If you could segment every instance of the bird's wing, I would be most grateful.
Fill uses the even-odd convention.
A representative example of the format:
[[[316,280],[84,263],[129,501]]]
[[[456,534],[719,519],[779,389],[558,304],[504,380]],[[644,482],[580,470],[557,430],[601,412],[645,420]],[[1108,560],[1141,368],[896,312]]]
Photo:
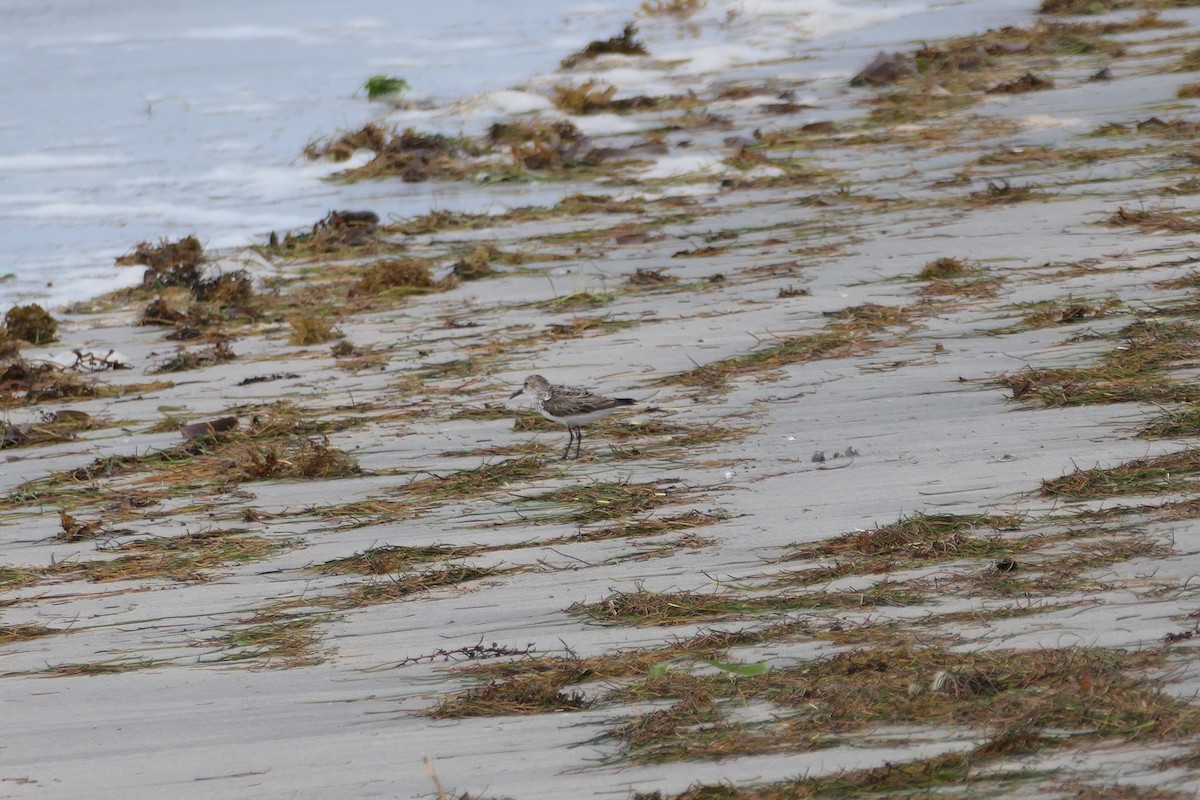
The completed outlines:
[[[573,386],[555,386],[556,394],[576,398],[599,397],[595,393],[588,389],[583,387]]]

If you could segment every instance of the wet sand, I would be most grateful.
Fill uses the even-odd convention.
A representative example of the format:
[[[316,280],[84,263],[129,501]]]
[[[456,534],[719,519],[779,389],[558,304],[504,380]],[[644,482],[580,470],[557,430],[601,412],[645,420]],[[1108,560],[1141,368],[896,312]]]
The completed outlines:
[[[1196,353],[1192,152],[1196,101],[1176,96],[1199,73],[1175,70],[1194,48],[1200,12],[1169,10],[1185,27],[1130,26],[1068,56],[998,35],[984,43],[929,43],[960,62],[942,81],[848,89],[845,74],[812,84],[789,80],[788,62],[741,66],[695,86],[701,105],[626,114],[668,152],[583,176],[606,197],[495,216],[388,221],[359,238],[337,228],[323,253],[304,243],[219,256],[255,276],[254,295],[190,342],[167,339],[182,325],[137,325],[154,293],[108,298],[61,315],[60,343],[22,349],[28,361],[79,348],[118,352],[131,368],[82,374],[101,394],[10,404],[8,424],[50,427],[47,412],[82,410],[95,424],[68,439],[6,448],[0,553],[0,689],[10,734],[0,746],[0,797],[604,797],[809,779],[742,796],[849,796],[848,779],[881,797],[908,788],[1000,796],[1087,796],[1088,787],[1152,787],[1172,798],[1197,790],[1194,645],[1198,535],[1190,409]],[[587,428],[580,460],[557,461],[567,434],[508,396],[532,373],[639,401],[627,415]],[[885,26],[830,57],[864,65],[879,48],[912,53],[921,46]],[[237,416],[239,431],[187,444],[177,425]],[[390,282],[403,258],[432,264],[428,286]],[[1038,91],[986,93],[1029,72],[1054,83]],[[299,345],[290,338],[325,322],[342,338]],[[592,145],[625,148],[646,141],[641,132],[593,137]],[[193,370],[157,372],[181,347],[199,359]],[[872,768],[912,762],[907,778]],[[1010,22],[1030,30],[1038,18],[1012,12]],[[215,356],[218,335],[236,358]]]

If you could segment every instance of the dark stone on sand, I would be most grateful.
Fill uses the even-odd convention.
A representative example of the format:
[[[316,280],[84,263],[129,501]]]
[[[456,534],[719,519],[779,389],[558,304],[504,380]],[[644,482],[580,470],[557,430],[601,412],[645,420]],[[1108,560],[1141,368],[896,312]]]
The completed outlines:
[[[212,436],[231,431],[238,428],[238,417],[229,416],[206,421],[181,425],[179,429],[185,440],[192,440]]]
[[[880,51],[871,63],[851,79],[850,86],[857,86],[867,85],[880,86],[894,83],[902,79],[916,74],[917,70],[914,61],[903,53],[898,52],[888,53]]]

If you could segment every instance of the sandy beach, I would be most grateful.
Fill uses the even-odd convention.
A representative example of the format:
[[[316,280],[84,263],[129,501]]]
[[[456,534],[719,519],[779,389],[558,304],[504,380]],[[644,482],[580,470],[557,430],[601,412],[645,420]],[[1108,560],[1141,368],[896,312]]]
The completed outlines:
[[[350,207],[239,251],[173,238],[129,246],[142,284],[54,312],[54,342],[15,341],[19,320],[9,318],[0,529],[0,798],[875,798],[911,796],[1181,800],[1200,792],[1198,402],[1200,9],[1128,7],[1100,15],[1039,13],[1021,4],[929,11],[962,36],[925,41],[919,16],[696,73],[655,55],[670,24],[687,36],[689,18],[644,20],[647,53],[599,53],[520,88],[547,105],[468,139],[422,133],[410,109],[370,132],[331,130],[316,155],[346,155],[347,181],[566,185],[557,203],[391,218]],[[511,394],[533,373],[637,404],[585,429],[579,459],[560,460],[569,433]],[[882,50],[891,74],[849,80]],[[699,15],[690,24],[734,30],[746,20]]]

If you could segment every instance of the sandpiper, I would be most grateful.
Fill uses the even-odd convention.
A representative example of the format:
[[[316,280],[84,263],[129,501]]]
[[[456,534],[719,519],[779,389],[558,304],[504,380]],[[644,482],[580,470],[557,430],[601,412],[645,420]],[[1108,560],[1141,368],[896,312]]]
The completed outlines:
[[[597,421],[626,406],[634,404],[635,400],[628,398],[613,398],[597,395],[583,388],[550,384],[545,378],[539,375],[531,375],[525,381],[523,386],[512,394],[510,399],[527,392],[531,395],[538,410],[546,418],[567,426],[570,436],[562,459],[568,459],[572,442],[576,443],[575,458],[579,457],[582,440],[581,426]]]

